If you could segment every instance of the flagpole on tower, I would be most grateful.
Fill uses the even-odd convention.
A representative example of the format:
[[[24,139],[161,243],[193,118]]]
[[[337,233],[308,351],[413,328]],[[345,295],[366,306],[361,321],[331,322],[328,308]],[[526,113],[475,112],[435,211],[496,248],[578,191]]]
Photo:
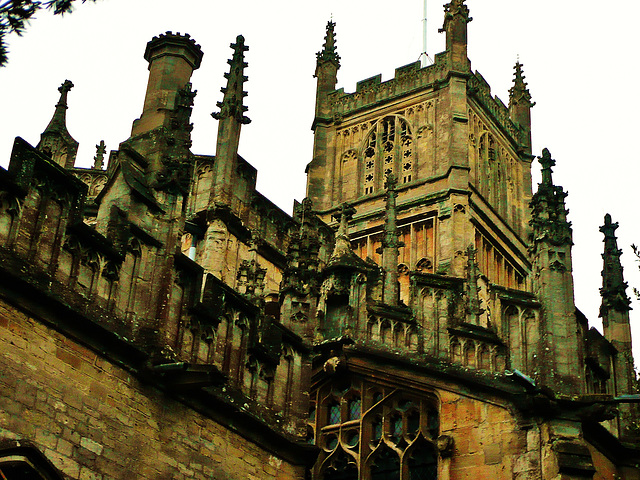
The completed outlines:
[[[433,63],[428,55],[427,50],[427,0],[424,0],[423,13],[423,48],[422,52],[420,56],[421,67],[425,67],[432,63]]]

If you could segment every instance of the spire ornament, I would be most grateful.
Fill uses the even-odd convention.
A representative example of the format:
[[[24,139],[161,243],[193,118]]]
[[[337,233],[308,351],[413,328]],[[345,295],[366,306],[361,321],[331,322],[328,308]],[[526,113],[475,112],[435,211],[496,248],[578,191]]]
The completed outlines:
[[[227,86],[222,88],[221,91],[224,95],[222,102],[216,102],[221,111],[212,113],[213,118],[220,120],[227,118],[234,118],[239,124],[249,124],[251,120],[243,114],[249,109],[243,105],[243,98],[248,95],[243,89],[243,83],[249,79],[244,74],[244,68],[248,66],[248,63],[244,61],[244,52],[248,51],[249,47],[244,44],[244,36],[238,35],[235,42],[229,45],[234,51],[232,59],[226,61],[230,66],[230,72],[223,74],[227,80]]]
[[[527,87],[528,84],[526,83],[522,68],[523,65],[518,60],[514,67],[514,78],[513,85],[509,90],[509,106],[522,104],[530,108],[534,106],[536,103],[531,101],[531,95]]]
[[[554,185],[552,175],[552,168],[556,163],[546,147],[538,159],[542,167],[542,180],[530,203],[532,214],[530,224],[533,228],[533,241],[530,247],[531,252],[535,251],[539,242],[549,242],[552,246],[572,245],[572,238],[571,223],[566,220],[568,211],[565,207],[565,199],[567,195],[561,186]],[[557,258],[551,266],[562,271],[563,260]]]
[[[317,63],[320,64],[326,62],[330,62],[334,64],[339,68],[340,66],[340,56],[337,54],[334,28],[335,28],[336,23],[330,20],[327,24],[326,31],[325,40],[322,51],[317,52]]]
[[[334,250],[329,263],[345,256],[349,257],[353,256],[353,253],[348,235],[348,223],[356,212],[355,208],[347,203],[343,203],[340,207],[339,212],[334,215],[334,218],[340,222],[338,230],[336,234],[336,238]]]
[[[620,261],[620,257],[622,252],[618,247],[615,232],[619,225],[612,222],[611,215],[607,213],[604,218],[604,224],[599,229],[604,235],[603,269],[602,271],[603,285],[600,291],[602,299],[600,310],[600,317],[605,318],[611,309],[621,312],[627,312],[631,309],[630,304],[631,302],[625,291],[628,285],[624,280],[623,275],[623,268]]]
[[[94,157],[94,164],[92,168],[98,170],[103,170],[104,156],[106,152],[106,145],[103,139],[100,142],[96,147],[96,154]]]
[[[466,24],[473,20],[469,13],[469,8],[465,4],[465,0],[452,0],[449,4],[444,5],[445,13],[444,25],[440,32],[446,31],[449,23],[453,18],[460,15]]]
[[[230,45],[233,50],[233,58],[227,61],[230,66],[230,72],[224,74],[228,84],[220,90],[224,95],[222,102],[216,102],[221,111],[212,113],[213,117],[219,121],[216,144],[216,160],[213,167],[213,175],[212,194],[209,201],[211,206],[215,205],[219,207],[229,208],[233,197],[237,172],[236,168],[240,135],[242,125],[249,124],[251,120],[243,114],[248,110],[243,104],[243,98],[248,94],[243,89],[244,82],[249,78],[244,75],[244,68],[248,66],[244,59],[244,54],[249,48],[245,45],[243,35],[238,35],[235,42]]]
[[[74,86],[70,80],[65,80],[58,89],[60,93],[60,97],[55,107],[55,111],[51,120],[41,135],[41,139],[37,147],[41,151],[50,155],[52,160],[66,168],[73,167],[75,160],[79,144],[70,134],[67,129],[66,122],[67,99],[68,93]]]
[[[542,186],[553,186],[552,173],[551,167],[555,166],[556,164],[555,160],[551,158],[550,151],[546,148],[544,148],[541,157],[538,157],[540,163],[542,167]]]

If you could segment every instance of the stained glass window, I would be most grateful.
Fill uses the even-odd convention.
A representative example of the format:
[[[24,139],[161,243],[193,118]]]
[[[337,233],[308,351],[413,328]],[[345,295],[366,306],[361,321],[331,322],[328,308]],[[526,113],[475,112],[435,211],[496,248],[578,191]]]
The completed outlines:
[[[373,440],[377,441],[376,442],[380,440],[382,436],[382,418],[378,418],[373,422],[372,427],[372,434]]]
[[[392,437],[396,443],[401,439],[402,435],[402,425],[403,427],[402,417],[399,415],[395,415],[391,417],[391,423],[390,427],[392,432],[390,432]]]
[[[433,447],[422,442],[419,446],[414,449],[408,462],[409,466],[409,476],[410,480],[437,480],[437,464],[436,455]]]
[[[349,420],[356,420],[360,418],[361,412],[361,401],[360,397],[354,397],[354,398],[350,400],[348,406],[349,406],[348,411],[349,409]]]
[[[376,456],[370,470],[371,475],[370,476],[371,480],[394,480],[400,478],[400,464],[398,455],[388,448],[383,448]]]
[[[332,425],[340,423],[341,419],[340,405],[336,402],[335,402],[331,404],[330,403],[328,414],[328,425]]]

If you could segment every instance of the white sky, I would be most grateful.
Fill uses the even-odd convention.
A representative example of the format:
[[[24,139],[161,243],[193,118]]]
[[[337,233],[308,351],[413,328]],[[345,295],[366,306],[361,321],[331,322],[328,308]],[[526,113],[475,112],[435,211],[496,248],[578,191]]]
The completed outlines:
[[[422,0],[325,0],[321,2],[243,0],[234,2],[207,0],[104,0],[78,5],[75,12],[62,18],[41,11],[22,37],[9,36],[10,63],[0,71],[2,110],[0,117],[0,165],[7,167],[13,137],[21,136],[34,145],[50,119],[59,94],[57,88],[67,78],[76,85],[69,95],[68,129],[80,145],[77,166],[91,166],[96,144],[103,139],[111,150],[129,136],[132,121],[141,113],[147,77],[147,62],[142,58],[146,44],[153,36],[168,30],[190,34],[204,49],[203,65],[191,78],[197,92],[193,114],[193,152],[214,155],[217,124],[209,115],[223,95],[219,92],[236,35],[243,34],[249,47],[245,105],[252,123],[243,127],[239,153],[258,169],[258,189],[290,214],[293,200],[304,198],[306,164],[311,160],[315,54],[322,46],[326,22],[333,13],[342,66],[338,73],[338,86],[354,92],[356,82],[382,72],[383,80],[392,78],[395,68],[417,60],[422,49]],[[469,55],[473,69],[481,72],[496,94],[507,104],[515,60],[519,54],[535,105],[532,112],[534,154],[547,147],[557,162],[553,179],[570,193],[567,200],[574,231],[574,273],[577,305],[599,329],[598,309],[600,303],[602,236],[598,230],[607,211],[620,225],[618,235],[627,282],[640,288],[640,275],[629,245],[640,242],[640,230],[636,224],[638,190],[640,186],[640,155],[634,139],[638,136],[640,99],[637,88],[637,62],[639,1],[617,0],[614,5],[592,0],[467,0],[473,20],[469,25]],[[444,49],[444,35],[436,32],[443,24],[443,0],[429,0],[428,51],[431,57]],[[638,313],[632,311],[636,358],[640,360],[640,330]],[[539,178],[537,161],[534,165],[534,183]],[[634,308],[640,312],[640,304],[634,300]]]

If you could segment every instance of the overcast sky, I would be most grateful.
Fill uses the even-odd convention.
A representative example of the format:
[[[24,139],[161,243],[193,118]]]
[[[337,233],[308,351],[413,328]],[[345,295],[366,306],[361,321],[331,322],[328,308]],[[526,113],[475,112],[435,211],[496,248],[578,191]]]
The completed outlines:
[[[23,37],[9,36],[10,61],[0,72],[2,111],[0,118],[0,165],[7,166],[13,138],[18,135],[35,145],[51,117],[61,83],[68,78],[76,85],[69,95],[67,122],[70,133],[80,144],[77,166],[91,166],[96,144],[103,139],[111,150],[130,135],[131,122],[141,114],[148,71],[143,55],[146,44],[152,37],[167,30],[190,33],[205,51],[202,66],[192,77],[193,88],[198,91],[193,112],[193,152],[214,155],[217,124],[210,116],[220,99],[231,43],[241,33],[249,46],[245,105],[252,123],[243,127],[239,153],[258,169],[258,189],[290,214],[293,200],[304,198],[305,181],[304,168],[311,158],[315,54],[322,46],[326,22],[333,14],[342,66],[338,73],[338,86],[353,92],[357,81],[381,73],[384,80],[392,77],[395,68],[417,60],[422,50],[422,0],[326,0],[319,2],[246,0],[234,2],[204,0],[100,0],[95,4],[79,4],[74,13],[61,18],[42,11],[31,24]],[[603,240],[598,230],[607,211],[620,225],[618,233],[627,282],[640,288],[640,275],[629,246],[640,241],[637,207],[640,173],[640,155],[636,140],[640,131],[637,68],[639,1],[619,0],[614,4],[593,0],[467,0],[473,20],[469,25],[469,56],[474,70],[479,70],[492,87],[492,93],[507,103],[515,61],[519,54],[535,105],[532,112],[534,154],[547,147],[557,162],[553,179],[570,193],[567,199],[574,232],[574,271],[577,307],[600,329],[599,313]],[[444,49],[444,34],[437,33],[443,22],[443,1],[428,0],[428,52],[431,57]],[[636,358],[640,360],[640,314],[632,312]],[[539,165],[534,162],[534,183],[539,179]]]

